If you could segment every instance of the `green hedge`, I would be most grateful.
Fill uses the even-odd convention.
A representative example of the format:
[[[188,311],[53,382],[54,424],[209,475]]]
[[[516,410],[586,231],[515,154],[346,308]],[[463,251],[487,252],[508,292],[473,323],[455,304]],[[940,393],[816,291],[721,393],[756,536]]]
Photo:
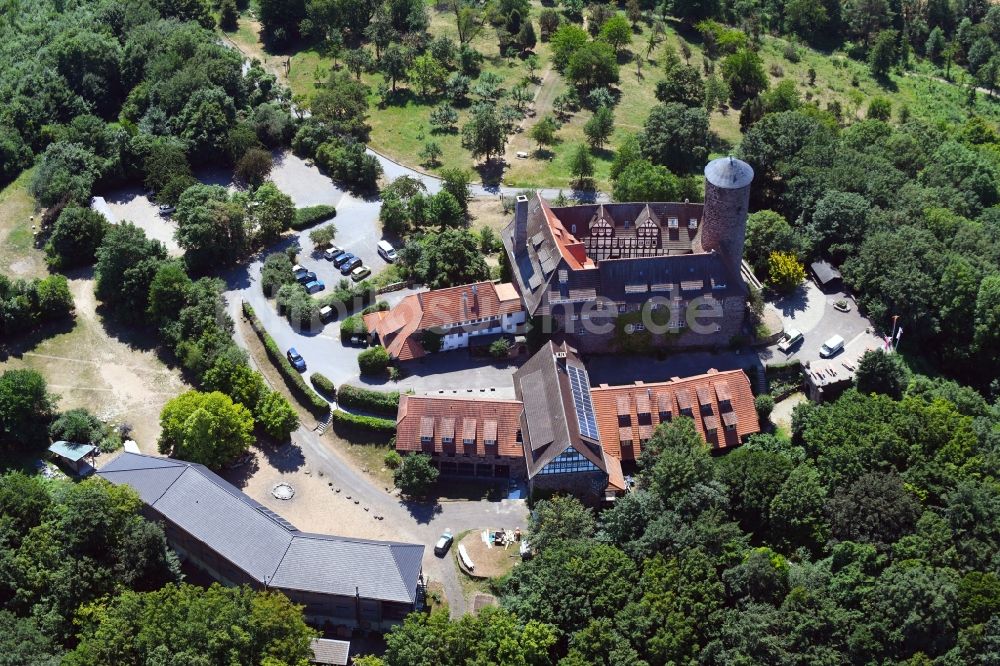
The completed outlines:
[[[348,344],[352,336],[357,335],[367,335],[368,331],[363,319],[362,315],[356,314],[345,318],[340,324],[340,339],[343,344]]]
[[[391,359],[386,349],[381,346],[375,346],[365,350],[358,355],[358,362],[361,375],[371,376],[384,374],[390,363]]]
[[[337,396],[337,390],[334,382],[321,373],[315,372],[310,375],[310,381],[317,390],[325,394],[332,399]]]
[[[399,391],[387,392],[361,388],[345,384],[341,386],[338,396],[338,403],[342,406],[363,411],[395,418],[398,411],[400,396]]]
[[[395,420],[370,416],[357,415],[341,410],[334,410],[332,413],[334,423],[367,430],[380,435],[389,436],[395,435],[396,429],[396,424]]]
[[[319,205],[315,206],[305,207],[296,209],[294,219],[290,227],[295,230],[301,230],[335,217],[336,213],[335,207],[331,205]]]
[[[274,340],[267,332],[249,304],[243,301],[243,314],[250,321],[251,325],[263,344],[268,356],[277,367],[291,393],[296,396],[311,413],[319,418],[324,418],[330,412],[330,405],[306,383],[301,374],[293,368]]]

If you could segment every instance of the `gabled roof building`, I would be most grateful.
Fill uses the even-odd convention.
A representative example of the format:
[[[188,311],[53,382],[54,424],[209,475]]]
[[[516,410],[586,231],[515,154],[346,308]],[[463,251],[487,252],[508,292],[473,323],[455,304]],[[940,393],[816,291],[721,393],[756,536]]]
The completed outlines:
[[[391,310],[373,312],[363,316],[367,329],[386,349],[392,359],[406,361],[421,357],[427,353],[421,342],[425,332],[430,331],[441,336],[441,352],[469,346],[470,338],[501,333],[513,334],[526,318],[519,294],[510,283],[485,282],[418,293],[407,296]]]
[[[632,465],[657,426],[683,416],[692,418],[699,433],[713,451],[732,448],[760,429],[749,379],[742,370],[719,372],[713,369],[702,375],[653,383],[592,387],[587,370],[572,347],[549,342],[513,374],[516,400],[438,396],[401,395],[397,421],[396,449],[401,453],[425,453],[442,474],[483,478],[508,478],[527,481],[530,488],[568,492],[590,499],[611,499],[627,491],[622,465]]]
[[[523,299],[527,317],[548,316],[584,351],[615,351],[625,334],[641,334],[653,344],[707,347],[725,344],[742,331],[747,291],[741,275],[743,249],[752,170],[748,164],[730,157],[709,162],[705,170],[705,203],[612,203],[552,208],[539,196],[517,198],[514,219],[501,233],[514,284]]]
[[[144,503],[146,516],[162,524],[170,546],[183,558],[225,585],[247,584],[257,589],[279,589],[295,603],[304,604],[306,617],[315,624],[329,623],[384,631],[403,620],[405,615],[419,607],[423,601],[422,572],[423,545],[377,541],[302,532],[203,466],[173,459],[124,452],[99,470],[98,475],[116,485],[127,484],[139,494]]]

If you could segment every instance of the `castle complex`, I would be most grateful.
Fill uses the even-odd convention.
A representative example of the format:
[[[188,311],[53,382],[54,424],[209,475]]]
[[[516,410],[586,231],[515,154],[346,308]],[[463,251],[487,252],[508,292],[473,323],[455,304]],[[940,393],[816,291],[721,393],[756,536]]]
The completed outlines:
[[[518,198],[513,221],[501,233],[515,286],[529,317],[548,316],[584,352],[619,350],[638,340],[655,345],[706,347],[728,344],[743,328],[747,291],[741,273],[752,168],[743,161],[728,156],[710,162],[705,169],[705,203],[617,203],[552,208],[540,196]]]

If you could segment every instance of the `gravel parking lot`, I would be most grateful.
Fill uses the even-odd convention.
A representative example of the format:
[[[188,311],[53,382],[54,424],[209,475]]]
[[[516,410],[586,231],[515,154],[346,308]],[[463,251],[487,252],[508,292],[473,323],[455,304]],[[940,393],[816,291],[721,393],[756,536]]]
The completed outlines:
[[[104,196],[118,222],[129,221],[142,229],[148,237],[162,242],[171,256],[178,257],[184,254],[174,238],[177,225],[171,218],[161,216],[158,211],[158,205],[149,198],[145,191],[140,188],[129,188],[114,191]]]

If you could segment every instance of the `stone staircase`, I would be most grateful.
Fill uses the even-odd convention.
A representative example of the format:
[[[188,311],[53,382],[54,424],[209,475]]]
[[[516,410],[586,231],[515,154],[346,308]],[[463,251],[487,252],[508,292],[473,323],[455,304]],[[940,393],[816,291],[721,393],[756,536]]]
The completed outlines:
[[[336,406],[331,406],[331,410],[327,417],[325,421],[318,423],[314,429],[319,435],[323,435],[330,426],[331,426],[333,418],[332,413]]]

